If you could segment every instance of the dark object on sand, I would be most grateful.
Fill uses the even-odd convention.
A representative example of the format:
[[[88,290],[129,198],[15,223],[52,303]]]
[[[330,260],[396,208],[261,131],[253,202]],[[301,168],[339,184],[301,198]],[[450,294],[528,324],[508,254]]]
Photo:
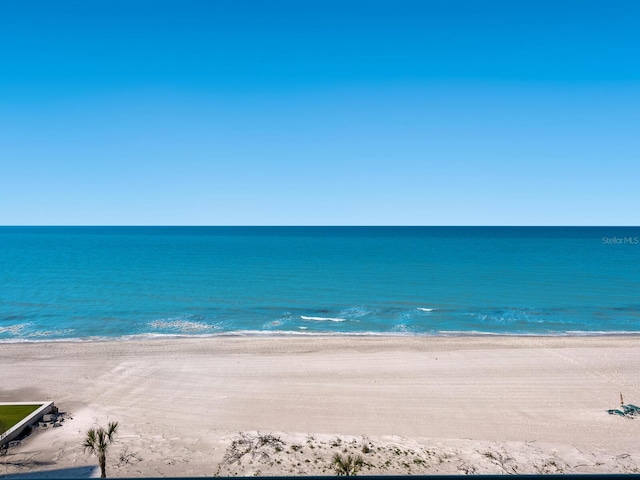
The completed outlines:
[[[612,414],[610,415],[616,414],[621,416],[626,417],[625,413],[622,411],[618,409],[610,409],[606,411],[608,412],[606,413]]]
[[[622,410],[618,409],[611,409],[607,410],[607,413],[613,415],[619,415],[628,419],[632,419],[636,416],[640,416],[640,407],[632,404],[623,405],[625,404],[621,405]]]

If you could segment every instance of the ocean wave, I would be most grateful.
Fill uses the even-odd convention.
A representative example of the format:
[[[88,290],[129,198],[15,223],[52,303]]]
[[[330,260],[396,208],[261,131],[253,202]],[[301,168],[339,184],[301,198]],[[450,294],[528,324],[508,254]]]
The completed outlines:
[[[568,330],[563,333],[567,336],[631,336],[640,334],[640,331],[588,331],[572,330]]]
[[[416,332],[414,328],[406,324],[397,324],[392,327],[391,332],[397,333],[408,334],[415,334]]]
[[[414,334],[406,332],[375,332],[371,331],[361,332],[339,332],[331,331],[327,332],[307,331],[305,326],[300,326],[297,331],[283,330],[274,331],[254,330],[242,330],[202,334],[158,333],[150,333],[127,335],[118,337],[100,336],[77,337],[71,338],[58,338],[44,339],[22,338],[0,339],[0,343],[36,343],[63,342],[76,343],[134,341],[149,341],[174,339],[219,338],[260,337],[276,338],[281,337],[392,337],[419,336],[431,336],[423,334]]]
[[[489,336],[512,337],[596,337],[605,336],[609,337],[616,336],[636,336],[640,335],[640,331],[566,331],[524,332],[498,332],[471,330],[441,330],[433,333],[433,336]]]
[[[55,329],[47,330],[43,329],[33,330],[35,324],[31,323],[24,323],[20,324],[17,324],[4,327],[0,327],[0,335],[10,335],[15,337],[30,338],[68,337],[69,337],[76,333],[76,329]]]
[[[436,308],[419,307],[416,309],[425,312],[431,312],[436,310]]]
[[[411,310],[405,310],[397,312],[394,312],[393,318],[394,317],[396,321],[404,322],[407,321],[411,322],[415,317],[415,312],[412,308]]]
[[[265,323],[263,326],[263,328],[269,328],[278,327],[284,324],[284,320],[280,319],[278,319]]]
[[[347,320],[343,318],[326,317],[306,316],[301,315],[300,318],[304,320],[313,321],[319,321],[340,322],[344,322]]]
[[[556,336],[556,333],[518,333],[496,332],[487,331],[471,330],[440,330],[434,333],[435,336],[512,336],[516,337],[525,336]]]
[[[12,325],[4,327],[0,327],[0,334],[4,334],[17,335],[15,336],[21,335],[24,331],[29,325],[30,324],[14,324],[16,325]]]
[[[387,337],[410,336],[431,336],[427,334],[416,334],[398,331],[394,332],[357,331],[351,332],[344,332],[328,331],[324,332],[316,331],[307,331],[308,327],[300,326],[297,331],[289,330],[268,331],[258,330],[242,330],[225,332],[209,335],[211,337],[286,337],[290,336],[311,337]]]
[[[183,318],[171,318],[167,319],[157,320],[147,323],[152,328],[158,330],[171,330],[183,333],[208,332],[220,330],[220,326],[210,324],[205,322],[190,320]]]
[[[371,314],[372,310],[362,306],[355,306],[344,310],[339,313],[340,317],[347,317],[350,319],[360,318]]]
[[[73,335],[77,331],[74,329],[60,329],[56,330],[38,330],[30,332],[26,335],[29,337],[42,337],[40,338],[47,337],[68,337]]]
[[[25,337],[0,339],[0,344],[67,342],[71,343],[127,341],[147,341],[172,339],[242,337],[327,337],[466,337],[494,336],[507,337],[590,337],[640,336],[640,331],[575,331],[532,333],[523,332],[517,333],[459,330],[446,330],[426,332],[417,332],[402,328],[392,331],[383,332],[375,331],[338,332],[332,331],[327,332],[307,331],[302,325],[297,331],[283,330],[272,331],[256,330],[242,330],[208,333],[148,333],[128,335],[118,337],[102,336],[73,337],[65,338],[43,338]]]
[[[530,308],[514,309],[501,310],[478,312],[464,312],[463,315],[470,316],[476,319],[482,323],[489,323],[512,326],[519,324],[538,324],[549,323],[551,312]],[[566,323],[566,320],[558,323]]]

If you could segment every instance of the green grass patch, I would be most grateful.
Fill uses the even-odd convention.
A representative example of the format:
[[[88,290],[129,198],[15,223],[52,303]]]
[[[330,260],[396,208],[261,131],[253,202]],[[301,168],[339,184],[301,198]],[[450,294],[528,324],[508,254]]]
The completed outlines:
[[[0,405],[0,420],[6,430],[8,430],[19,422],[42,406],[43,405],[38,404],[34,405]]]

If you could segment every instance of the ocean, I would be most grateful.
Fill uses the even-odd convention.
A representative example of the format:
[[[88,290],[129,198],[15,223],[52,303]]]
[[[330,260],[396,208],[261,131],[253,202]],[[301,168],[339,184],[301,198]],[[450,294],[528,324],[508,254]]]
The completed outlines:
[[[123,339],[174,336],[267,335],[594,335],[640,333],[640,227],[0,227],[0,342]]]

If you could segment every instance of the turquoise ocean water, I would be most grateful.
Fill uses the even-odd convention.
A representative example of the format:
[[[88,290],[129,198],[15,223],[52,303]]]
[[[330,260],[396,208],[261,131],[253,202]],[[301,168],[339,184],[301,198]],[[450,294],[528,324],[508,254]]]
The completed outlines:
[[[429,335],[502,334],[565,335],[640,333],[640,227],[117,227],[0,227],[0,342],[144,338],[157,336],[362,334],[371,335]]]

